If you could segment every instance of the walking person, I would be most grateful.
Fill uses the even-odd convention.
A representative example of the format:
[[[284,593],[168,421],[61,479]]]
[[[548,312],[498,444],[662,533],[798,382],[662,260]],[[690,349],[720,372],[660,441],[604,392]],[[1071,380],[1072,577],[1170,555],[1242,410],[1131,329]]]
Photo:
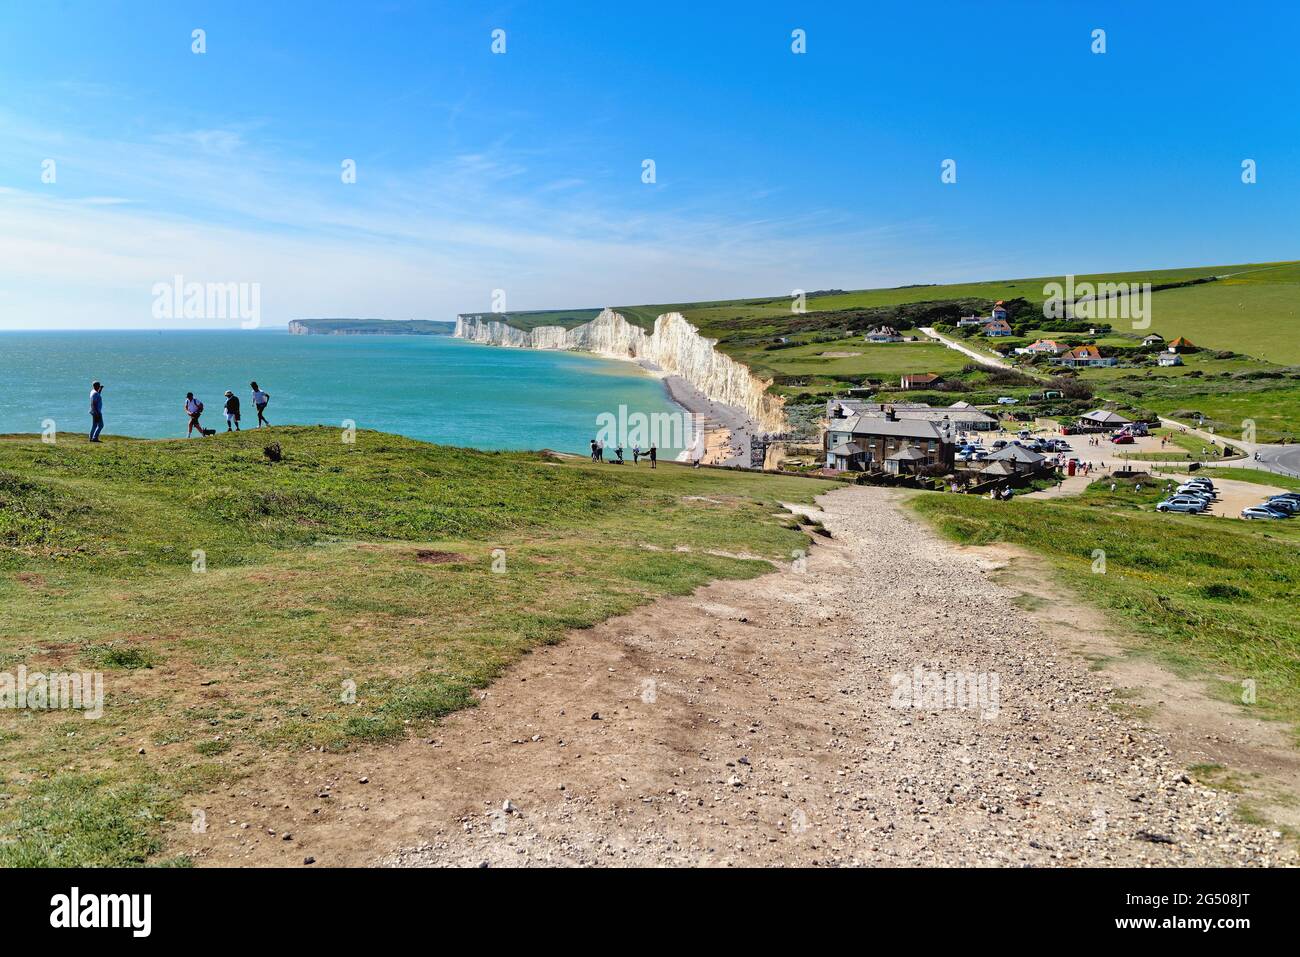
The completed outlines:
[[[633,456],[633,462],[634,466],[638,464],[639,459],[642,453],[639,444],[634,446],[632,450]]]
[[[205,433],[200,421],[204,406],[202,402],[196,398],[192,392],[188,392],[184,405],[184,410],[189,417],[189,423],[187,431],[187,438],[192,436],[193,432],[197,429],[202,437]]]
[[[92,420],[92,424],[89,436],[89,442],[100,442],[99,436],[104,427],[103,412],[102,384],[98,381],[93,381],[89,401],[89,410]]]
[[[232,391],[228,390],[224,393],[225,397],[224,409],[228,432],[232,431],[232,425],[234,431],[240,431],[240,404],[239,400]]]
[[[260,389],[256,380],[249,383],[252,390],[252,400],[257,412],[257,428],[261,429],[262,425],[271,426],[264,416],[264,411],[270,399],[270,394]]]
[[[657,468],[657,446],[652,445],[649,450],[650,467],[653,469]]]

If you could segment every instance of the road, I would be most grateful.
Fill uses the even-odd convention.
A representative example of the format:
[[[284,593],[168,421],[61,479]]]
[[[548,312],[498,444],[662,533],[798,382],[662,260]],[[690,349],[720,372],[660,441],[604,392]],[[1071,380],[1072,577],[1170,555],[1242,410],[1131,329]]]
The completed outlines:
[[[941,343],[947,347],[962,353],[980,364],[994,368],[1009,370],[1013,368],[1010,364],[974,350],[936,332],[932,327],[921,327],[920,331],[929,337]]]

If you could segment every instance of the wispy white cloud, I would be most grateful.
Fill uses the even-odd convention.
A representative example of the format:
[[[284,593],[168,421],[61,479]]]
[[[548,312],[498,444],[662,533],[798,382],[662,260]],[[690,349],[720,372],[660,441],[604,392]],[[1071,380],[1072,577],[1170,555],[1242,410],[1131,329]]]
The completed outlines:
[[[717,298],[833,286],[926,231],[922,224],[867,229],[835,210],[810,210],[777,218],[728,215],[724,196],[710,206],[673,203],[661,192],[632,210],[620,207],[580,177],[536,176],[530,157],[501,140],[489,148],[462,151],[404,173],[359,159],[357,184],[342,183],[338,158],[270,150],[245,127],[161,131],[139,140],[57,136],[61,157],[57,184],[7,188],[0,206],[0,276],[12,291],[0,311],[0,327],[148,326],[155,324],[148,311],[151,285],[179,274],[192,281],[261,283],[264,321],[275,324],[311,314],[449,318],[457,312],[488,308],[493,289],[505,289],[510,309]],[[27,155],[40,155],[52,135],[0,114],[0,130]],[[742,211],[751,192],[738,188],[732,209]]]

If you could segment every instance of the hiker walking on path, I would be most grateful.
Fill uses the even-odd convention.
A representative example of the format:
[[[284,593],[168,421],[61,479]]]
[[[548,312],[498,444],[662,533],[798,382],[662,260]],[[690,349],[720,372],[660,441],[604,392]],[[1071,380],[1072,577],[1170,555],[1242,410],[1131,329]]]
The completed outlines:
[[[657,468],[657,446],[652,445],[649,450],[650,467],[653,469]]]
[[[240,403],[238,397],[235,396],[232,391],[228,390],[224,393],[225,397],[224,409],[228,432],[232,431],[232,425],[234,431],[240,431]]]
[[[192,392],[188,392],[184,405],[184,410],[189,417],[189,423],[187,431],[187,438],[192,436],[193,432],[197,429],[202,437],[206,433],[199,420],[205,405],[196,398]]]
[[[98,381],[93,381],[90,396],[89,412],[92,419],[92,424],[89,436],[89,442],[100,442],[99,437],[104,427],[104,422],[102,413],[103,405],[102,395],[103,385]]]
[[[256,380],[249,383],[252,390],[252,400],[257,412],[257,428],[261,428],[263,425],[270,426],[270,423],[264,417],[264,411],[270,399],[270,394],[261,390]]]

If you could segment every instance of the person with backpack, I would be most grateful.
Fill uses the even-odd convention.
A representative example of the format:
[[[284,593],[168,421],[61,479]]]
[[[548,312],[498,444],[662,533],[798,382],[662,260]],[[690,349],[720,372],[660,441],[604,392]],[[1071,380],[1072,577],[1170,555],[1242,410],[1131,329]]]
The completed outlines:
[[[100,442],[99,436],[105,426],[102,413],[103,405],[102,395],[103,385],[98,381],[93,381],[90,396],[90,404],[89,411],[92,418],[92,425],[89,437],[90,442]]]
[[[253,381],[249,384],[252,390],[252,398],[257,414],[257,428],[261,428],[263,425],[270,426],[270,423],[264,418],[264,411],[270,399],[270,394],[260,389],[257,381]]]
[[[187,438],[192,436],[193,432],[197,429],[202,437],[206,433],[200,422],[200,417],[204,409],[203,403],[195,397],[192,392],[188,392],[184,405],[184,410],[189,417],[189,424],[187,432]]]
[[[230,389],[224,393],[225,397],[224,409],[228,432],[232,431],[232,425],[234,431],[240,431],[240,403],[238,399]]]

